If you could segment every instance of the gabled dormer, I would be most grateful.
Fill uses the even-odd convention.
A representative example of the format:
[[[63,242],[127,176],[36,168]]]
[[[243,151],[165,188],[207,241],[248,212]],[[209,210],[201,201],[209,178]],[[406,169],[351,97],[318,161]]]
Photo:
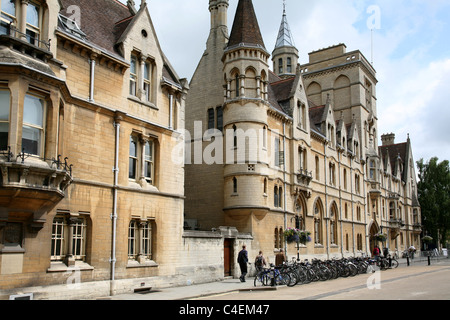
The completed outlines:
[[[337,144],[345,154],[348,149],[348,135],[347,128],[344,121],[343,117],[341,115],[341,119],[338,120],[336,124],[336,128]]]
[[[348,136],[347,141],[348,139],[348,149],[352,154],[356,161],[360,161],[361,157],[361,145],[358,131],[358,127],[356,121],[354,120],[348,127]]]

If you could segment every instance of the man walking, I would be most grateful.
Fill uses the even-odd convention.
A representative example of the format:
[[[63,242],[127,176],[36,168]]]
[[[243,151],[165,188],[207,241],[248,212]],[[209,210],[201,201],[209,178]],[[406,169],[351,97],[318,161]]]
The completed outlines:
[[[239,252],[237,261],[239,264],[241,272],[240,282],[245,282],[245,277],[248,271],[247,269],[248,257],[248,253],[246,249],[246,245],[243,245],[242,250]]]

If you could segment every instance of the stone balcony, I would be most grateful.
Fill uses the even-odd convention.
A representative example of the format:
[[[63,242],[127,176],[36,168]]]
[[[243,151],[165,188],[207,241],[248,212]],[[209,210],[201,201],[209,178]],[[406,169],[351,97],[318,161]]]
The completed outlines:
[[[0,156],[0,170],[2,174],[0,181],[0,224],[7,222],[9,217],[13,216],[18,219],[27,221],[31,231],[36,232],[40,230],[46,221],[45,216],[47,212],[54,208],[65,196],[65,191],[72,182],[71,167],[67,163],[67,158],[64,163],[58,160],[47,161],[35,158],[25,159],[23,155],[15,160],[11,160],[11,154],[4,157]]]
[[[310,172],[305,169],[300,169],[298,173],[296,174],[297,176],[297,183],[306,187],[310,187],[309,186],[313,178],[312,173],[313,172]]]
[[[294,193],[295,194],[303,194],[308,200],[311,196],[312,192],[310,185],[313,178],[312,172],[310,172],[305,169],[300,169],[298,173],[295,174]]]
[[[378,198],[381,194],[381,189],[380,182],[372,181],[370,182],[369,183],[369,189],[368,191],[372,199],[374,199]]]

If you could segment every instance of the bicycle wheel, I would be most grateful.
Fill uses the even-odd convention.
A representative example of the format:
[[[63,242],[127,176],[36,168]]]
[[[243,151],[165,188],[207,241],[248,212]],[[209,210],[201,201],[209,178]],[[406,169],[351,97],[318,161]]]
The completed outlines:
[[[257,274],[254,280],[254,286],[256,287],[267,286],[269,282],[267,273],[265,272],[261,272]]]
[[[302,269],[298,269],[296,273],[297,284],[303,284],[307,283],[307,276],[306,272]]]
[[[397,268],[399,266],[399,262],[395,259],[392,259],[391,269],[392,268]]]
[[[291,279],[289,275],[290,274],[285,273],[281,274],[281,273],[276,276],[276,284],[279,285],[288,285],[290,283]]]

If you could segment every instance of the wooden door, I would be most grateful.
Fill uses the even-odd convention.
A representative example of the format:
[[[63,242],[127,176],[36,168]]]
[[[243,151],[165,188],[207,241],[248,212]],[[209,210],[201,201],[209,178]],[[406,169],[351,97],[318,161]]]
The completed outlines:
[[[227,276],[232,276],[232,272],[233,252],[233,240],[231,239],[225,239],[224,242],[224,274],[227,278]]]

